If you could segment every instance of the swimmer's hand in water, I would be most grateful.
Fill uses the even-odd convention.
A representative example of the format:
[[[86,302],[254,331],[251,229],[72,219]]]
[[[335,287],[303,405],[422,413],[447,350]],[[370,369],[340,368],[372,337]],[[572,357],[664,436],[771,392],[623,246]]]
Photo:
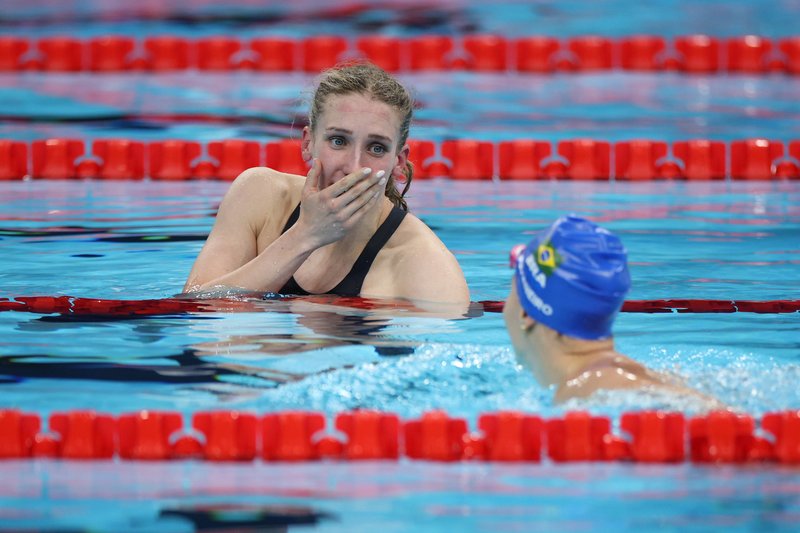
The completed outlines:
[[[318,248],[341,239],[349,231],[358,225],[364,217],[383,195],[387,178],[385,171],[374,172],[369,168],[362,168],[350,174],[321,190],[322,168],[321,162],[315,158],[303,188],[300,213],[297,225],[304,229],[304,234],[309,236]]]

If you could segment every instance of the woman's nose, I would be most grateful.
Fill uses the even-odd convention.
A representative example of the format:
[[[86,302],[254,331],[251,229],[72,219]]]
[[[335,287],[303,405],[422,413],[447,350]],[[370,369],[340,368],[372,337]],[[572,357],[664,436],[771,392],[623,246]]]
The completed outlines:
[[[347,165],[346,174],[350,174],[359,170],[363,167],[363,163],[361,151],[353,149],[348,156],[348,160]]]

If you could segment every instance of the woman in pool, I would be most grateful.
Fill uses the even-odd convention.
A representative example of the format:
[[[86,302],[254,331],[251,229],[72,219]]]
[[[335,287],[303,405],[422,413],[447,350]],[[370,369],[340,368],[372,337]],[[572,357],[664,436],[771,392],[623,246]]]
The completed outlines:
[[[369,63],[352,63],[324,72],[311,102],[308,126],[303,129],[301,146],[304,159],[313,163],[306,177],[282,173],[265,167],[246,170],[234,181],[221,204],[213,228],[190,273],[184,291],[193,292],[232,287],[254,291],[287,294],[330,294],[409,299],[419,301],[469,303],[469,294],[464,276],[455,258],[432,231],[408,211],[404,196],[413,178],[407,141],[414,102],[405,88],[383,70]],[[396,187],[396,180],[402,177],[406,184],[401,194]]]
[[[616,351],[612,334],[613,322],[631,285],[626,252],[620,240],[610,232],[583,218],[569,216],[561,218],[539,234],[526,246],[518,245],[512,252],[512,262],[515,272],[510,293],[503,311],[507,328],[519,362],[530,369],[542,386],[555,386],[554,400],[558,402],[589,396],[599,390],[651,388],[697,400],[707,407],[723,407],[718,401],[684,386],[667,376],[656,372]]]

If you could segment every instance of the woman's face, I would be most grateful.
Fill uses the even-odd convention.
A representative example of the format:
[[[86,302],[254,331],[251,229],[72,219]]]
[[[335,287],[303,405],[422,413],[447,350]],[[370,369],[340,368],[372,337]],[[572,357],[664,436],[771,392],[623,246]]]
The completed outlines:
[[[399,135],[402,118],[399,111],[366,95],[351,93],[352,94],[330,96],[325,103],[312,133],[307,126],[303,132],[303,154],[306,159],[317,158],[322,166],[322,189],[346,176],[366,166],[374,171],[383,170],[388,174],[399,175],[405,167],[408,155],[408,147],[398,147]]]

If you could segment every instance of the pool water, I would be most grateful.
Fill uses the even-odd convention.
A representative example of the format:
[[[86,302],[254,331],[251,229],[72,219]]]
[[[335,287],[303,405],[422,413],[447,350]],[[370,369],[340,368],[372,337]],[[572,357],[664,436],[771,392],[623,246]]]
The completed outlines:
[[[500,314],[488,312],[457,320],[403,312],[389,306],[368,311],[303,300],[288,302],[250,299],[245,310],[108,321],[22,313],[1,313],[3,405],[40,413],[89,408],[114,415],[149,408],[192,413],[206,409],[238,409],[261,413],[307,408],[331,415],[355,408],[381,409],[410,419],[437,408],[475,423],[478,414],[512,408],[554,417],[574,408],[616,417],[622,412],[651,407],[692,412],[698,407],[673,398],[617,393],[560,406],[514,362]],[[384,526],[401,532],[411,528],[430,531],[453,527],[469,530],[585,528],[607,519],[621,529],[656,528],[706,530],[725,524],[744,531],[762,524],[791,530],[798,504],[791,482],[796,470],[774,466],[726,467],[603,465],[440,465],[403,460],[399,463],[280,465],[260,463],[244,465],[107,463],[4,462],[3,511],[13,528],[43,525],[64,531],[87,525],[109,531],[186,531],[225,519],[237,524],[306,524],[327,532]],[[416,183],[411,205],[456,254],[466,273],[474,301],[504,299],[509,286],[508,249],[563,211],[576,211],[601,221],[620,235],[629,249],[634,286],[630,298],[779,299],[792,294],[797,270],[798,191],[793,183],[473,183],[436,180]],[[228,185],[215,182],[168,183],[27,181],[3,183],[2,295],[59,295],[123,299],[170,297],[178,292],[213,220],[214,204]],[[619,349],[661,370],[677,373],[690,384],[752,415],[800,406],[797,314],[620,314],[616,334]],[[566,505],[581,502],[578,516]],[[208,509],[226,508],[231,516]]]
[[[26,362],[18,377],[36,377],[53,363],[48,395],[30,394],[43,385],[38,379],[23,380],[6,393],[22,395],[15,404],[64,409],[62,401],[52,403],[54,395],[65,394],[74,408],[101,407],[114,413],[131,409],[131,389],[144,392],[137,408],[168,409],[180,405],[189,410],[220,405],[267,410],[311,407],[333,414],[345,408],[372,407],[412,416],[437,406],[471,418],[484,411],[502,408],[551,409],[547,394],[513,364],[501,316],[474,308],[473,317],[456,320],[399,310],[387,305],[369,311],[305,301],[254,301],[244,310],[174,317],[98,322],[13,313],[0,314],[0,322],[7,331],[8,373]],[[435,229],[462,264],[474,301],[505,299],[509,287],[508,250],[564,212],[575,212],[597,220],[620,235],[628,248],[634,284],[629,299],[784,299],[793,292],[800,253],[796,246],[799,194],[794,183],[677,183],[463,182],[438,180],[415,183],[410,203],[415,212]],[[165,298],[178,293],[213,221],[214,206],[228,185],[220,182],[157,183],[32,181],[3,183],[4,193],[3,284],[7,296],[56,295],[118,299]],[[620,349],[657,367],[679,371],[708,392],[720,393],[726,402],[755,414],[789,406],[799,397],[793,386],[797,318],[795,314],[620,314],[616,336]],[[77,396],[63,373],[80,362],[129,364],[153,369],[175,367],[176,374],[195,375],[200,382],[165,385],[157,375],[140,377],[146,383],[95,383],[93,387],[108,387],[102,398]],[[736,381],[760,363],[761,391],[744,388]],[[206,380],[204,362],[221,373]],[[417,357],[391,359],[386,354],[411,352]],[[770,393],[785,383],[787,397]],[[227,364],[242,371],[224,373]],[[89,351],[82,339],[93,339]],[[202,357],[184,357],[187,350]]]
[[[80,408],[118,415],[144,409],[179,411],[187,417],[200,410],[233,409],[264,413],[303,408],[332,415],[356,408],[381,409],[412,419],[433,408],[466,418],[474,429],[479,414],[511,408],[553,417],[577,408],[617,419],[622,412],[654,407],[693,413],[699,408],[680,399],[637,393],[612,393],[560,406],[515,362],[500,314],[483,310],[477,302],[505,299],[509,286],[508,251],[559,216],[571,211],[596,220],[619,235],[628,249],[634,285],[628,299],[696,298],[730,300],[796,299],[800,256],[800,182],[558,182],[415,181],[408,200],[412,211],[434,229],[461,262],[475,303],[465,317],[407,311],[385,301],[368,310],[338,306],[320,299],[272,300],[237,296],[210,313],[117,319],[0,312],[0,406],[46,415]],[[119,461],[2,461],[0,470],[0,531],[155,531],[309,529],[328,531],[556,530],[795,531],[800,517],[796,467],[603,464],[440,464],[405,460],[395,462],[288,464],[143,463]],[[800,77],[612,72],[545,76],[440,72],[401,75],[420,101],[412,137],[421,139],[476,138],[493,141],[532,137],[552,141],[586,136],[603,140],[767,137],[785,141],[800,138]],[[688,33],[792,35],[797,3],[667,1],[630,6],[627,2],[470,2],[381,2],[337,16],[311,0],[275,8],[242,1],[217,5],[209,2],[70,2],[60,11],[43,1],[8,2],[0,18],[1,33],[33,37],[67,32],[84,37],[109,33],[254,36],[264,31],[295,35],[380,31],[405,36],[426,32],[452,34],[473,30],[518,35],[538,33],[626,35],[639,32],[670,36]],[[0,298],[66,295],[89,298],[130,299],[170,298],[180,292],[229,183],[215,181],[141,182],[27,180],[0,183]],[[313,86],[310,74],[206,73],[186,72],[164,74],[0,73],[0,137],[27,141],[50,137],[214,140],[240,138],[264,141],[299,134],[305,109],[301,94]],[[756,417],[768,411],[800,408],[798,314],[620,313],[615,332],[618,349]]]
[[[36,464],[27,462],[5,465],[6,478],[16,489],[3,488],[6,503],[4,521],[7,525],[50,524],[46,531],[150,531],[179,532],[226,527],[236,531],[269,531],[283,527],[293,531],[444,531],[552,531],[555,524],[565,531],[607,530],[646,531],[793,531],[797,522],[796,468],[757,469],[721,466],[593,464],[529,465],[406,463],[366,463],[277,465],[245,464],[126,463],[85,465],[73,462]]]

